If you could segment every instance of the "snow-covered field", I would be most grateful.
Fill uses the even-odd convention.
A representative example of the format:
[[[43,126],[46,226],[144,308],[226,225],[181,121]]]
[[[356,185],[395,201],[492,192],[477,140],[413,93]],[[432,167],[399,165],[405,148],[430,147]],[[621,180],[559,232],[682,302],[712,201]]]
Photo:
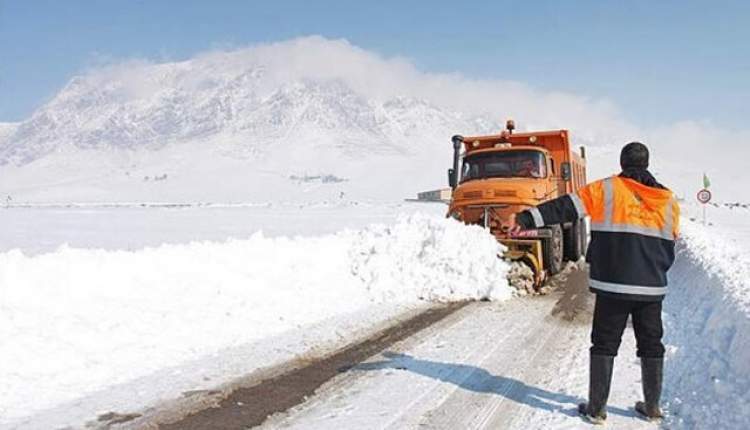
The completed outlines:
[[[379,316],[362,319],[373,325],[430,301],[508,299],[512,293],[505,280],[508,265],[495,258],[501,247],[479,227],[467,228],[437,215],[406,214],[394,222],[310,237],[267,237],[258,232],[247,238],[165,245],[133,251],[67,247],[32,256],[18,249],[0,253],[0,381],[0,426],[24,425],[33,428],[74,424],[94,417],[99,408],[141,408],[166,396],[178,397],[175,388],[194,389],[215,386],[221,380],[201,381],[195,373],[169,379],[170,387],[120,389],[121,397],[112,399],[107,390],[186,363],[211,357],[228,348],[238,348],[342,316],[370,312],[379,305]],[[328,212],[307,211],[300,231],[324,230]],[[307,337],[304,345],[293,345],[291,353],[277,358],[289,359],[314,347],[326,347]],[[330,329],[344,342],[352,333],[345,327]],[[359,218],[373,219],[372,207],[359,210]],[[284,224],[286,217],[267,218],[265,225]],[[256,356],[257,368],[274,364]],[[27,237],[29,250],[39,250],[49,245],[37,246]],[[63,404],[66,412],[42,413]],[[23,232],[43,236],[42,230],[27,230]],[[100,403],[102,398],[114,401],[107,406]],[[104,235],[105,244],[112,245],[110,236]],[[134,216],[129,209],[120,217]],[[108,233],[119,234],[116,226]]]
[[[430,301],[490,298],[500,301],[511,297],[511,290],[503,280],[508,267],[493,257],[499,246],[479,229],[463,227],[441,217],[445,206],[424,204],[350,204],[285,207],[97,208],[16,208],[0,210],[4,227],[0,257],[0,409],[0,428],[49,428],[80,425],[106,411],[133,412],[193,390],[208,389],[272,364],[340,346],[401,314],[421,309]],[[688,219],[701,212],[686,204],[679,258],[671,274],[672,287],[664,308],[669,349],[665,391],[670,426],[678,428],[713,426],[726,429],[750,422],[748,398],[750,363],[748,261],[747,209],[710,208],[708,227]],[[586,336],[571,336],[563,350],[585,351]],[[628,383],[612,398],[630,398],[638,387]],[[585,378],[585,369],[571,369],[576,379]],[[566,390],[579,390],[578,382]],[[564,417],[548,419],[552,425]]]
[[[230,238],[238,239],[247,238],[260,231],[267,237],[288,236],[311,236],[335,233],[344,229],[360,229],[372,223],[384,222],[391,223],[404,214],[423,213],[444,216],[448,206],[440,203],[375,203],[347,201],[343,202],[297,203],[197,204],[171,208],[163,204],[144,204],[124,203],[103,205],[81,204],[52,204],[0,209],[0,251],[20,249],[27,254],[50,252],[65,244],[74,248],[98,248],[112,250],[138,250],[145,247],[201,241],[224,241]]]

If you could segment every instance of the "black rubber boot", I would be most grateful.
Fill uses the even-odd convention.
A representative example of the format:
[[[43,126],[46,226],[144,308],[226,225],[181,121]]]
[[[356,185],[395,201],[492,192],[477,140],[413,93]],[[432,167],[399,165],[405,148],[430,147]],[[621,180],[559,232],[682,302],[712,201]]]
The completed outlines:
[[[614,356],[596,355],[590,355],[590,371],[588,403],[583,403],[578,405],[578,411],[589,422],[600,425],[605,423],[607,416],[606,407],[610,389],[614,360]]]
[[[636,411],[650,420],[657,420],[663,418],[663,413],[660,407],[660,400],[662,387],[664,358],[641,358],[641,362],[642,384],[645,402],[636,402],[635,409]]]

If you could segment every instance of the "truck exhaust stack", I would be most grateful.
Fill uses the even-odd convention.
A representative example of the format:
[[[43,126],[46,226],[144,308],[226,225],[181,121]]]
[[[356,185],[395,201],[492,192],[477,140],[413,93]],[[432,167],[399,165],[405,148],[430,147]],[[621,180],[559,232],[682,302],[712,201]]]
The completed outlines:
[[[459,163],[461,146],[464,140],[462,136],[458,135],[454,135],[452,138],[454,152],[453,153],[453,168],[449,172],[449,182],[452,189],[455,189],[458,184],[460,177]]]

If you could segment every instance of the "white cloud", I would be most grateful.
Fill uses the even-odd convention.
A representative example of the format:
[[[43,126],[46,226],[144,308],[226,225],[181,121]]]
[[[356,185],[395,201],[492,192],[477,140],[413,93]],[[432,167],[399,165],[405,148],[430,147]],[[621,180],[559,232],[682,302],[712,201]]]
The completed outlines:
[[[399,57],[388,58],[352,45],[345,40],[329,40],[316,35],[277,43],[265,44],[227,51],[214,51],[202,53],[189,60],[175,63],[162,63],[163,68],[144,60],[132,60],[91,70],[87,74],[87,78],[102,85],[112,81],[121,82],[126,88],[132,88],[134,98],[148,92],[159,73],[180,75],[183,84],[199,85],[202,79],[210,78],[212,70],[218,75],[238,73],[260,64],[267,72],[264,77],[266,88],[274,88],[283,83],[300,79],[339,79],[367,98],[382,100],[404,95],[428,100],[437,105],[467,113],[489,114],[502,119],[512,116],[517,118],[521,126],[580,129],[590,137],[619,135],[626,132],[633,127],[622,120],[622,116],[614,104],[607,100],[590,98],[562,92],[543,92],[523,83],[504,80],[479,80],[457,74],[436,74],[420,71],[407,59]],[[192,64],[201,64],[202,74],[181,76],[180,69],[193,71]]]

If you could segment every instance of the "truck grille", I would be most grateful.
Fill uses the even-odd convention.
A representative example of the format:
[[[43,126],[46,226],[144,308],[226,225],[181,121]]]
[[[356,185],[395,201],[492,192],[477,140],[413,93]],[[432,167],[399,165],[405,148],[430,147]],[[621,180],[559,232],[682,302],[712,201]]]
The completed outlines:
[[[481,191],[471,191],[463,193],[463,197],[469,199],[477,199],[482,198],[483,195]]]
[[[515,197],[517,194],[515,190],[495,190],[494,192],[494,196],[497,197]]]

